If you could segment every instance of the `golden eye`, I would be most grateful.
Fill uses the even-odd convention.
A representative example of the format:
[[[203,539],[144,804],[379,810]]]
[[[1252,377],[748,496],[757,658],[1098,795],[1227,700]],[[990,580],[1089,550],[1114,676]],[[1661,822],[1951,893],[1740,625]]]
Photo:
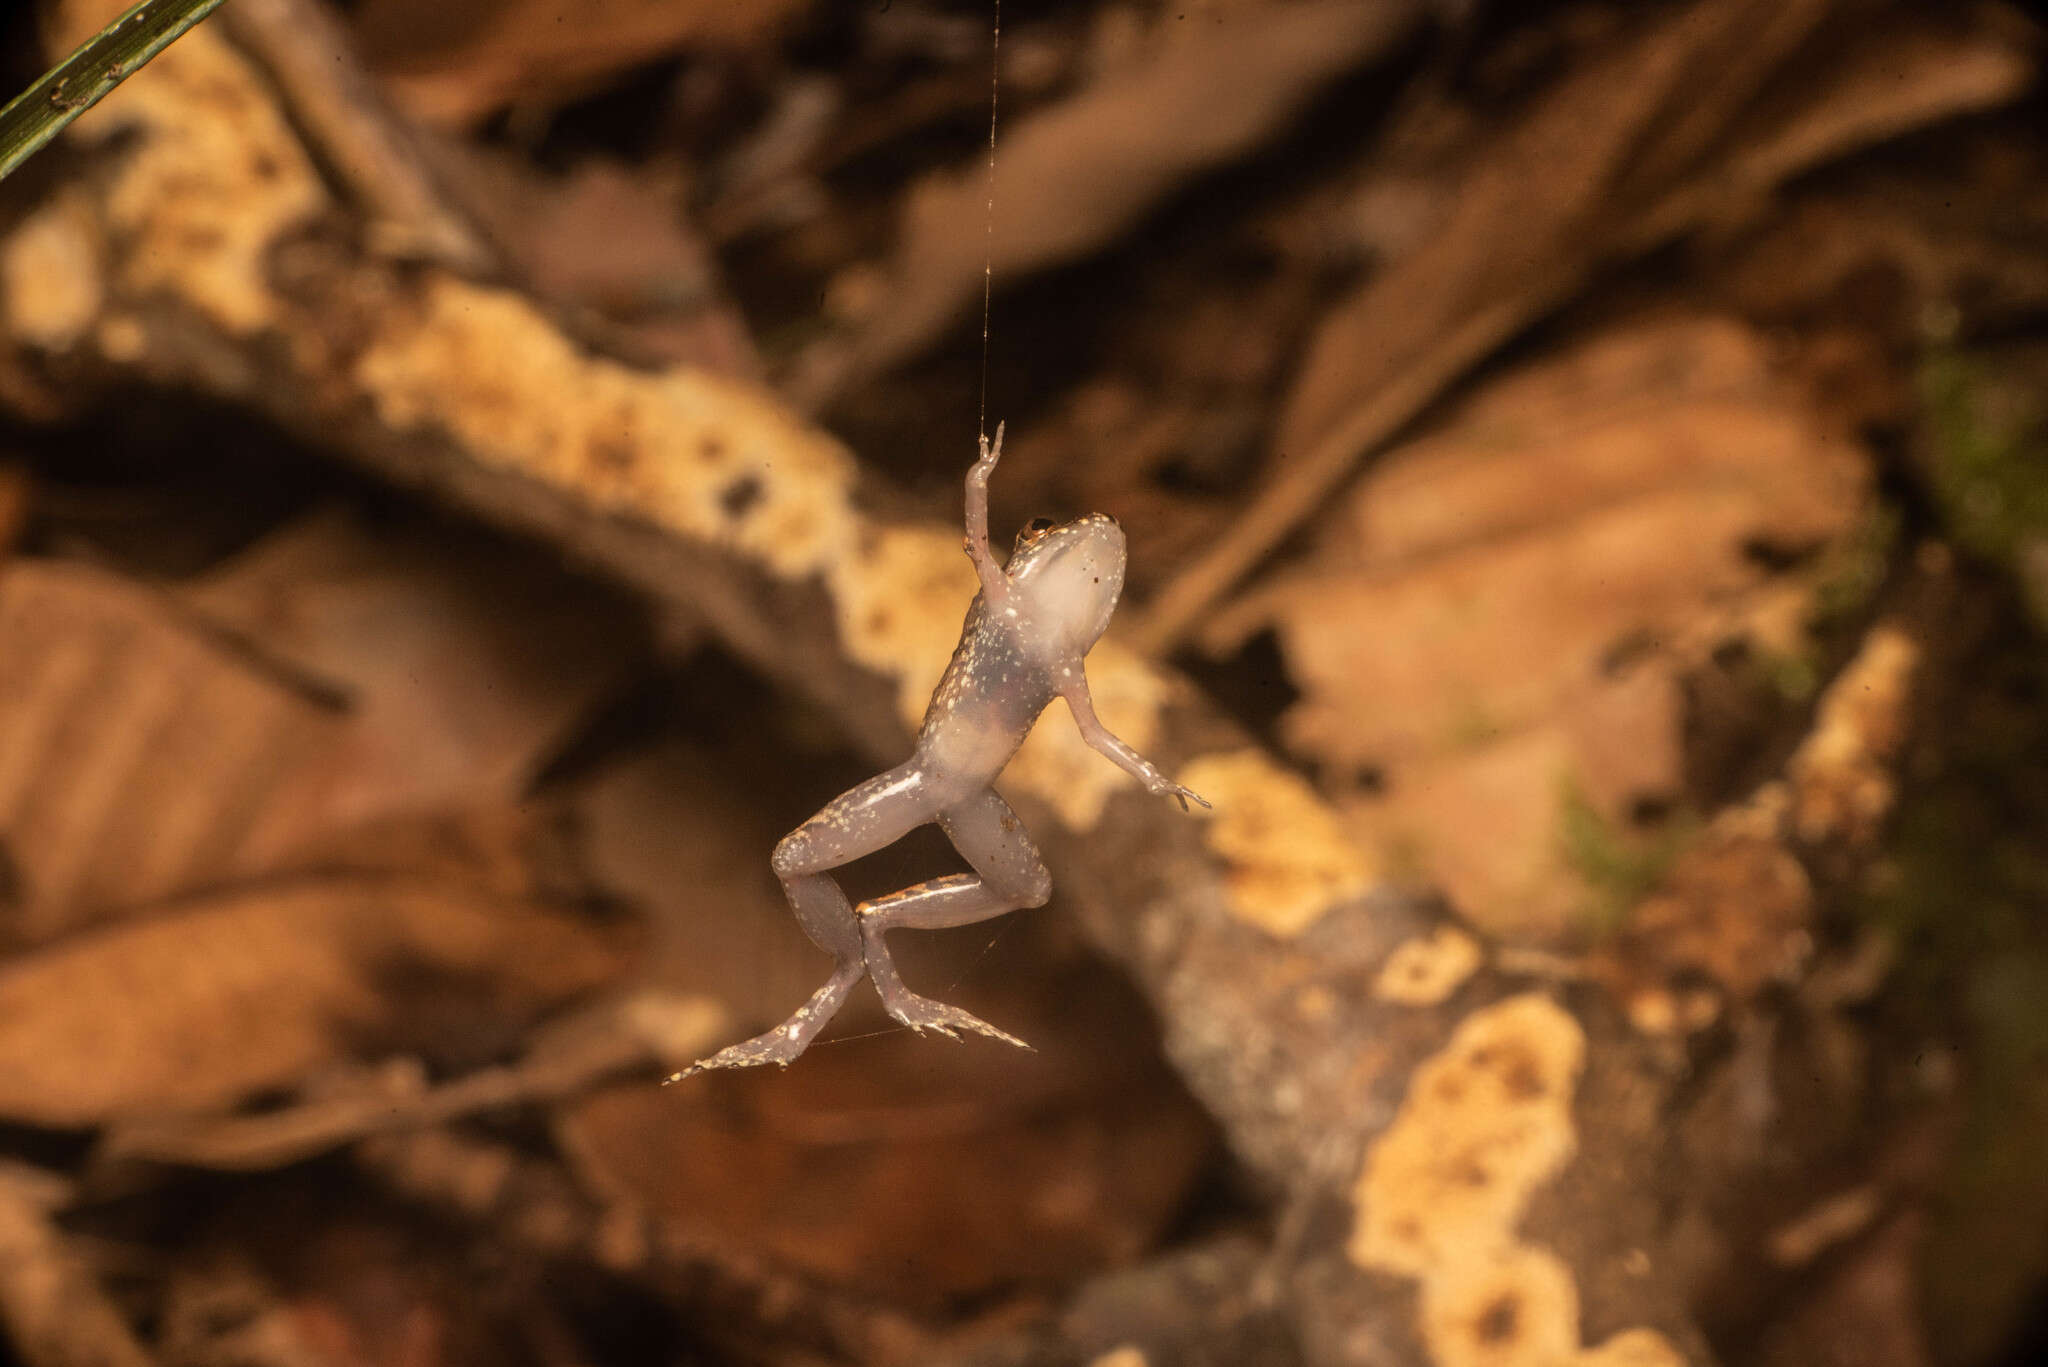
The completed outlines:
[[[1056,525],[1050,518],[1034,518],[1018,535],[1018,546],[1028,546],[1042,539]]]

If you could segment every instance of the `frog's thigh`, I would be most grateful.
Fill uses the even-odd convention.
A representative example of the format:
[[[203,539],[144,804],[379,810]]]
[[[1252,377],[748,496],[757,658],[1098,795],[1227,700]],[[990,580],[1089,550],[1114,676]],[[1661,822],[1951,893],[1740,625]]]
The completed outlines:
[[[864,954],[859,918],[829,871],[890,844],[914,828],[937,817],[932,786],[913,765],[904,765],[864,782],[833,801],[778,844],[771,861],[798,922],[808,937],[857,978]]]
[[[1014,906],[1041,906],[1049,899],[1052,879],[1020,818],[994,789],[985,789],[980,794],[947,808],[937,816],[941,828],[987,887],[1010,898]]]
[[[828,804],[778,843],[772,861],[775,872],[785,880],[836,868],[891,844],[911,830],[938,818],[937,801],[931,785],[915,764],[904,764],[857,785]]]
[[[1018,817],[992,789],[940,812],[938,822],[976,874],[942,877],[867,904],[862,909],[871,944],[876,933],[897,927],[931,929],[968,924],[1024,907],[1042,906],[1050,894],[1050,876]]]

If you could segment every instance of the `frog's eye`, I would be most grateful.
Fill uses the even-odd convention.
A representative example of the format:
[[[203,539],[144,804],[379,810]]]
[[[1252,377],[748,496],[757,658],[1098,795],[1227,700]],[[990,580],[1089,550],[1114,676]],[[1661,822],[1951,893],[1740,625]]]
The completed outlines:
[[[1042,538],[1057,525],[1050,519],[1041,517],[1032,519],[1018,535],[1018,547],[1030,546]]]

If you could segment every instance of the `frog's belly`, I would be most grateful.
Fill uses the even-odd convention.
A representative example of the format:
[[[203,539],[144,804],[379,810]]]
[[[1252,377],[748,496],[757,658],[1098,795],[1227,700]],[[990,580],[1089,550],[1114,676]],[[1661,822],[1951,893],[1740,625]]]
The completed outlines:
[[[1020,744],[1020,738],[995,728],[980,728],[955,724],[941,728],[927,739],[926,754],[942,778],[987,784],[1000,772]]]

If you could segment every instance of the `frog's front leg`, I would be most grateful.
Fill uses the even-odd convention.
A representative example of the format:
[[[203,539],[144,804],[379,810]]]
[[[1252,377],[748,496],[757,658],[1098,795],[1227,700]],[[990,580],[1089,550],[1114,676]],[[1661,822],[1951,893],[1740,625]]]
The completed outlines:
[[[907,763],[856,786],[826,806],[779,843],[771,861],[801,927],[814,943],[834,956],[834,970],[827,982],[783,1024],[757,1037],[729,1047],[668,1079],[673,1082],[706,1070],[773,1064],[785,1066],[802,1054],[868,970],[861,924],[848,900],[829,872],[896,841],[909,831],[938,817],[938,800],[921,767]]]
[[[1083,738],[1089,745],[1142,783],[1154,795],[1175,797],[1185,812],[1190,801],[1206,809],[1212,805],[1199,795],[1167,778],[1161,771],[1103,725],[1095,713],[1084,670],[1078,662],[1068,668],[1059,691],[1066,701]]]
[[[914,1029],[934,1029],[951,1036],[957,1028],[974,1032],[1029,1049],[1029,1045],[959,1008],[922,997],[905,988],[886,946],[884,935],[893,928],[937,929],[969,924],[1019,909],[1042,906],[1051,894],[1050,876],[1016,814],[993,789],[983,789],[979,794],[943,809],[938,816],[939,825],[976,873],[943,877],[864,904],[859,909],[868,970],[891,1016]]]
[[[970,467],[965,483],[964,548],[976,571],[985,601],[992,607],[1002,605],[1009,592],[1009,583],[990,546],[988,530],[988,482],[1001,456],[1005,425],[999,422],[993,442],[984,436],[980,441],[979,459]]]

